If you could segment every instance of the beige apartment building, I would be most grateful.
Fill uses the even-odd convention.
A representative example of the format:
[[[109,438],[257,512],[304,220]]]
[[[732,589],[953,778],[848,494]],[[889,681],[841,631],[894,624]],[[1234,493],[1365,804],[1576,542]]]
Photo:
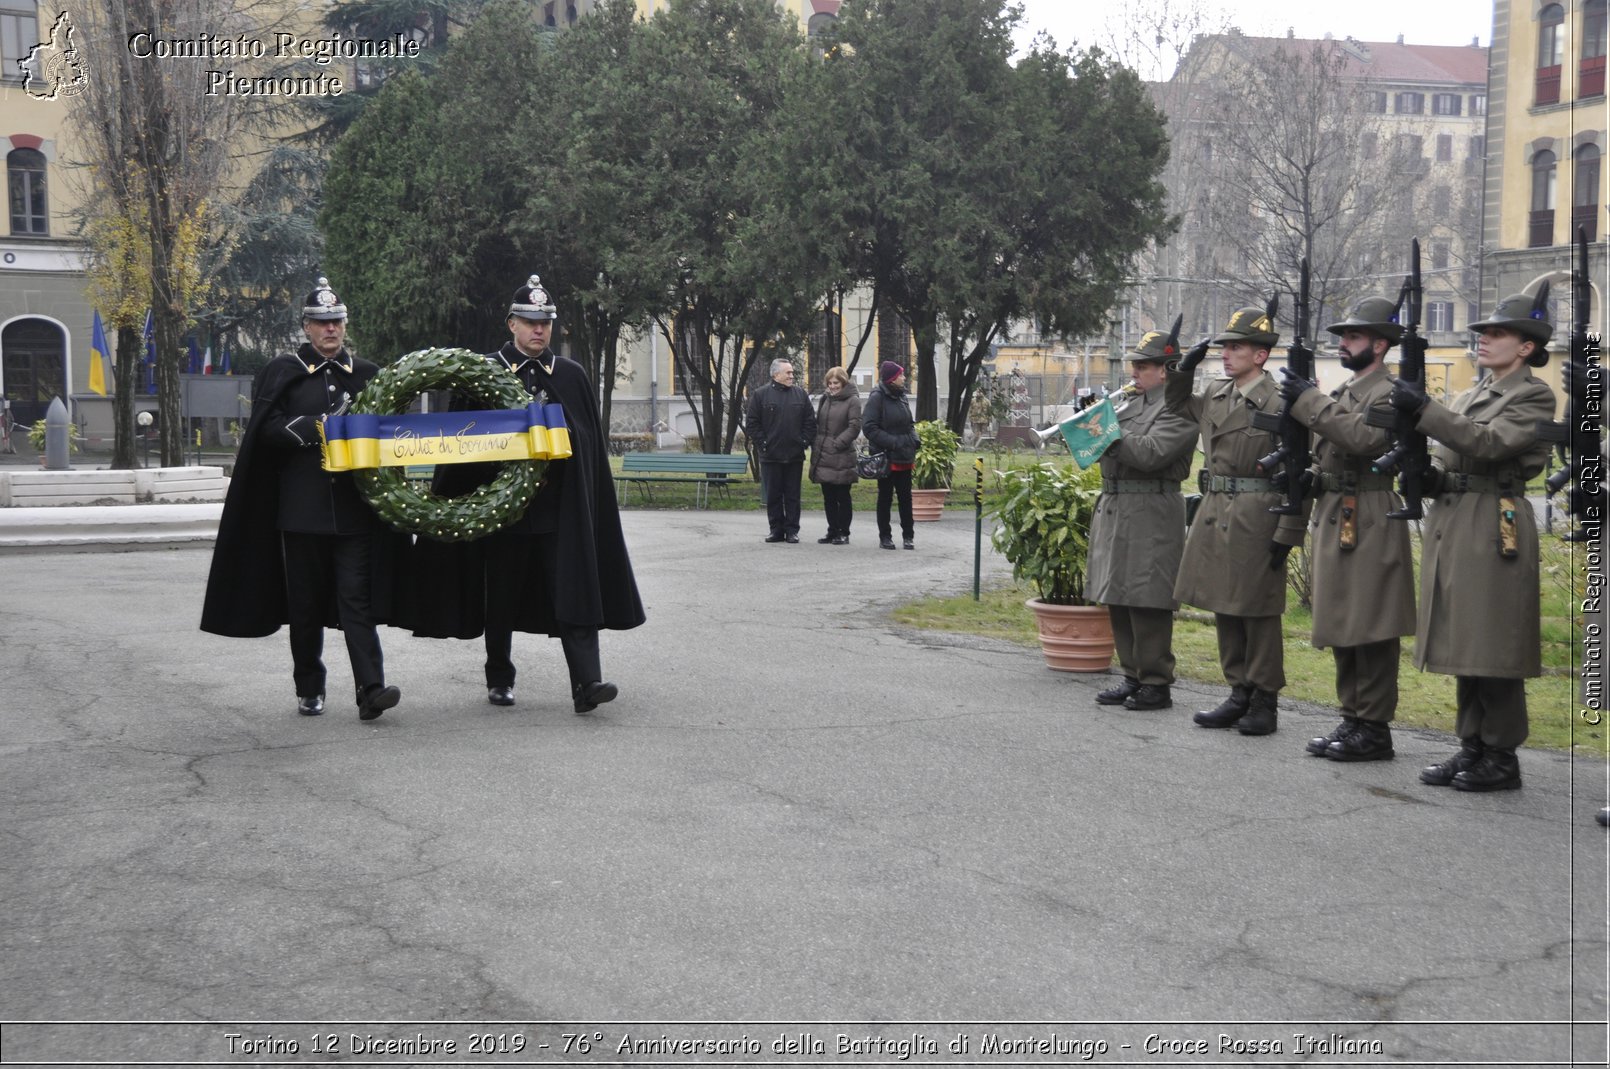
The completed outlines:
[[[1564,353],[1572,319],[1570,279],[1577,229],[1584,229],[1589,240],[1593,296],[1589,322],[1602,333],[1607,276],[1606,229],[1607,178],[1603,164],[1610,122],[1605,86],[1607,0],[1495,0],[1482,241],[1486,250],[1480,308],[1489,312],[1504,295],[1536,292],[1543,281],[1550,282],[1556,353]],[[1560,362],[1554,359],[1539,375],[1558,387]]]

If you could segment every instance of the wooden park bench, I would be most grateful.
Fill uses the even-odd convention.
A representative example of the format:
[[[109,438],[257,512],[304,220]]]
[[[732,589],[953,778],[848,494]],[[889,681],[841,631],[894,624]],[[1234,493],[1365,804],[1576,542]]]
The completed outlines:
[[[749,463],[746,454],[667,453],[661,452],[629,452],[624,454],[618,481],[636,484],[648,500],[652,500],[651,490],[654,483],[692,483],[695,487],[695,507],[708,507],[710,489],[715,488],[724,492],[731,484],[732,478],[748,471]]]

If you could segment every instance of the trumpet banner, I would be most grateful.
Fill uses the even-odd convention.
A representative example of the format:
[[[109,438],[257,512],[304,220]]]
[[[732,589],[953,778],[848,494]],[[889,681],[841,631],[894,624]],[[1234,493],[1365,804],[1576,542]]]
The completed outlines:
[[[1076,465],[1082,470],[1098,462],[1102,454],[1122,436],[1113,400],[1109,396],[1058,425]]]

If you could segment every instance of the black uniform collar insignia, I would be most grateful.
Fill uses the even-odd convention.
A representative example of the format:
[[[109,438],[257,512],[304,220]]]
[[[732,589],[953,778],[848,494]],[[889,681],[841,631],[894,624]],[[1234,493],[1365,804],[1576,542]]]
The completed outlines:
[[[544,350],[545,360],[540,357],[530,357],[511,344],[504,350],[500,351],[499,356],[510,370],[517,374],[528,365],[533,365],[541,368],[543,372],[551,376],[553,372],[553,365],[554,356],[550,350]]]

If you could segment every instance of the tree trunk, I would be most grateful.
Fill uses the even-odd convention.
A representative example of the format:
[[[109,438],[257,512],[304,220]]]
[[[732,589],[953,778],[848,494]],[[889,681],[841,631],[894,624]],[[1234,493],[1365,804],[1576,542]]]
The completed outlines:
[[[134,468],[136,452],[134,413],[134,398],[140,387],[140,357],[142,349],[140,332],[132,327],[119,327],[116,331],[116,353],[114,369],[113,426],[114,447],[111,465],[113,469],[126,470]]]
[[[915,419],[920,422],[938,420],[938,379],[935,362],[935,355],[937,344],[937,317],[931,313],[926,312],[911,319],[917,367],[917,394],[915,412]]]

